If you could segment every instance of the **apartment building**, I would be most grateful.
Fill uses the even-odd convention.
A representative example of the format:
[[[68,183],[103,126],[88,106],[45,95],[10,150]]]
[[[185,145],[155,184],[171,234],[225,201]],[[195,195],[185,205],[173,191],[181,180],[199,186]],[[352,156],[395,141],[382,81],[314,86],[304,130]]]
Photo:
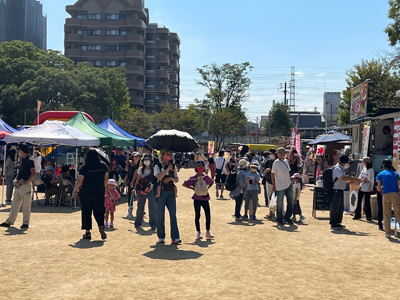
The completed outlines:
[[[43,8],[41,3],[37,0],[0,0],[0,42],[6,41],[17,40],[31,42],[36,46],[43,50],[47,50],[47,17],[43,15]]]
[[[176,33],[171,33],[169,29],[154,23],[149,23],[149,10],[145,8],[143,0],[79,0],[73,5],[66,6],[66,10],[72,17],[66,19],[65,28],[65,55],[70,58],[76,63],[83,62],[89,62],[96,67],[111,67],[124,66],[127,70],[126,78],[132,106],[144,109],[147,112],[158,111],[160,103],[167,101],[173,104],[179,105],[179,77],[180,39]]]

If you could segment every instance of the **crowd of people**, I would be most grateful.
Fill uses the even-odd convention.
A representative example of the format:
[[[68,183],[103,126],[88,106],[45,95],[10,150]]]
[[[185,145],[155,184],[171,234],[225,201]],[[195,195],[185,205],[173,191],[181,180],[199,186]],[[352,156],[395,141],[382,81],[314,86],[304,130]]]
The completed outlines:
[[[145,206],[147,201],[150,229],[156,232],[160,243],[165,243],[165,208],[169,214],[172,244],[180,244],[181,241],[176,214],[177,185],[180,181],[179,172],[181,168],[194,168],[194,174],[183,181],[183,187],[193,190],[193,203],[195,214],[195,225],[198,240],[203,238],[200,222],[201,210],[203,208],[206,221],[206,238],[214,238],[211,229],[210,189],[214,184],[216,199],[224,199],[228,192],[235,203],[233,215],[236,221],[257,220],[257,208],[261,205],[260,196],[264,190],[263,204],[270,209],[265,219],[275,219],[278,227],[304,221],[300,204],[301,192],[303,187],[301,171],[303,162],[295,150],[288,152],[285,148],[271,149],[262,153],[251,152],[244,155],[238,151],[220,151],[213,156],[201,151],[194,153],[172,153],[168,148],[155,153],[149,146],[142,147],[142,153],[131,151],[124,153],[122,148],[118,148],[107,166],[95,149],[90,149],[86,154],[83,165],[79,166],[77,180],[71,174],[68,166],[62,167],[60,175],[56,175],[52,166],[35,167],[39,161],[37,152],[32,157],[28,146],[20,145],[18,150],[21,160],[17,168],[15,161],[16,150],[10,150],[6,163],[7,182],[12,179],[14,195],[9,216],[0,226],[8,227],[14,224],[20,207],[23,206],[23,221],[21,228],[29,228],[31,205],[31,182],[40,176],[46,187],[45,205],[49,203],[50,196],[55,196],[55,202],[61,202],[59,183],[66,179],[73,183],[72,198],[80,200],[82,220],[83,239],[91,239],[92,219],[93,214],[102,238],[107,239],[105,228],[115,226],[114,213],[122,194],[126,193],[128,197],[128,218],[135,216],[135,228],[141,228],[145,212]],[[371,159],[367,157],[363,159],[363,170],[358,178],[349,177],[345,174],[349,166],[349,156],[341,155],[332,170],[332,188],[329,192],[330,202],[330,225],[332,230],[340,230],[345,227],[342,223],[344,208],[344,191],[347,182],[360,182],[359,199],[353,220],[361,219],[361,199],[365,199],[367,221],[372,221],[370,199],[372,191],[375,187],[375,179]],[[383,200],[380,208],[379,229],[385,230],[387,238],[391,235],[390,221],[392,205],[398,221],[400,216],[399,174],[394,170],[390,160],[384,160],[383,171],[376,176],[377,190],[382,192]],[[7,201],[11,200],[11,193],[7,188]],[[17,176],[13,179],[15,169],[18,169]]]

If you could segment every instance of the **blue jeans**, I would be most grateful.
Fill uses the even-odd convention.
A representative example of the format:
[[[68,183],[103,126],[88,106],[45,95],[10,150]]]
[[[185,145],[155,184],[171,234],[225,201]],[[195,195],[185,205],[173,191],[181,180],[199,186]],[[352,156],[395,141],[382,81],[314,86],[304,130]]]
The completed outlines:
[[[177,224],[176,211],[176,201],[175,194],[173,190],[161,190],[161,196],[157,200],[157,234],[159,239],[165,239],[165,206],[168,209],[170,218],[171,236],[171,240],[179,239],[179,232]]]
[[[283,209],[283,204],[284,196],[286,196],[287,200],[287,206],[285,215],[284,220],[289,221],[292,214],[294,202],[293,189],[292,184],[290,184],[286,189],[278,191],[276,191],[277,201],[277,222],[283,222],[283,213],[282,215]]]
[[[157,206],[154,196],[154,190],[152,190],[146,195],[140,195],[138,199],[137,209],[135,222],[135,226],[141,226],[143,221],[144,211],[144,210],[147,198],[148,199],[149,219],[149,224],[151,228],[156,228],[156,204]]]

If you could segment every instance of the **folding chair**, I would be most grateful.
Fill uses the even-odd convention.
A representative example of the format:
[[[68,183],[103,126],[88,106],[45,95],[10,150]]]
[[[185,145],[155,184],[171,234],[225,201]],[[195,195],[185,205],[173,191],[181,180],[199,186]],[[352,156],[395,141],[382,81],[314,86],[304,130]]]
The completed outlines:
[[[61,190],[60,194],[59,205],[60,205],[64,198],[65,197],[65,201],[63,202],[71,204],[69,205],[72,206],[72,201],[73,185],[70,181],[66,179],[62,179],[61,183],[62,185],[60,186]],[[67,198],[68,196],[68,200],[67,202]]]
[[[32,194],[32,204],[36,201],[37,204],[40,205],[40,200],[38,196],[38,193],[44,193],[44,196],[46,196],[47,191],[46,187],[44,183],[41,179],[37,178],[35,178],[32,182],[33,193]],[[34,197],[36,194],[36,199],[34,202]],[[39,190],[39,186],[41,190],[42,188],[43,190],[44,191]],[[44,199],[45,201],[45,198]],[[44,202],[43,203],[44,205]]]

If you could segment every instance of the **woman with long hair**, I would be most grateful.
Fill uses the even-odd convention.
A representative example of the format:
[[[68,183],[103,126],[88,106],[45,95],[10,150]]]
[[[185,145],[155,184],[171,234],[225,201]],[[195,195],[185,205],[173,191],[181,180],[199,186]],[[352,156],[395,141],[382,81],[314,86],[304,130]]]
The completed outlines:
[[[101,162],[96,150],[90,149],[87,153],[84,160],[84,165],[80,168],[79,175],[74,187],[73,194],[73,198],[76,199],[79,189],[79,196],[81,204],[82,228],[85,232],[82,239],[91,239],[92,220],[91,215],[93,214],[99,228],[102,239],[106,239],[107,236],[104,230],[105,200],[105,193],[108,182],[108,170],[107,165],[103,162]]]
[[[154,183],[156,179],[154,175],[154,168],[151,155],[145,155],[142,161],[144,165],[137,170],[137,179],[135,184],[135,188],[137,195],[138,200],[136,216],[135,223],[135,227],[137,228],[141,227],[143,221],[144,209],[147,200],[148,198],[149,220],[149,224],[152,230],[156,230],[157,226],[156,213],[156,202],[154,194]]]

